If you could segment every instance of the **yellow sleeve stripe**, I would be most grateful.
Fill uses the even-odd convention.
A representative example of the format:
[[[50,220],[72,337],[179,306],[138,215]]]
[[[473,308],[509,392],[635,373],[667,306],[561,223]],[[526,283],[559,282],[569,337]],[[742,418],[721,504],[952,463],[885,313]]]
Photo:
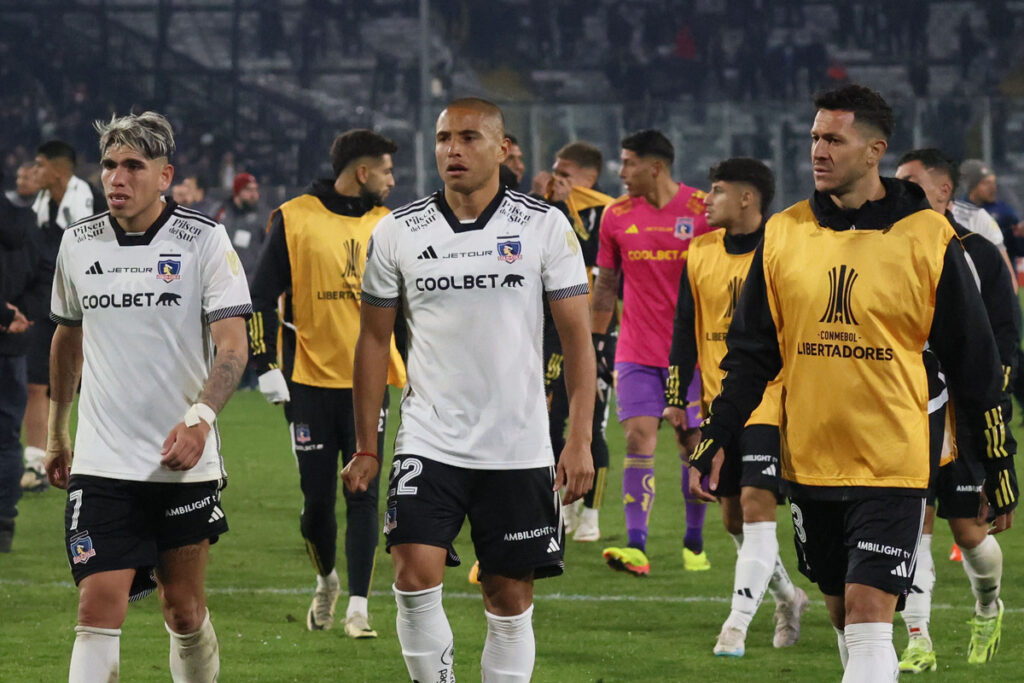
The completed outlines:
[[[987,457],[992,458],[999,458],[1008,457],[1008,453],[1005,449],[1005,425],[1002,415],[1001,407],[997,407],[985,412],[985,419],[986,423],[985,436],[987,447]]]
[[[1002,389],[1004,392],[1008,390],[1010,380],[1011,372],[1011,366],[1003,366],[1004,378]]]
[[[249,320],[250,347],[252,355],[258,355],[267,352],[264,336],[263,312],[254,312],[252,316]]]
[[[666,396],[669,403],[673,405],[678,405],[682,402],[680,392],[679,367],[676,365],[670,365],[668,377],[666,384]]]
[[[998,508],[1004,508],[1015,501],[1015,497],[1013,493],[1009,478],[1009,472],[1004,470],[999,473],[999,481],[996,490],[996,503]]]
[[[691,455],[689,459],[691,462],[699,460],[712,445],[712,441],[709,439],[705,439],[700,442],[697,447]]]

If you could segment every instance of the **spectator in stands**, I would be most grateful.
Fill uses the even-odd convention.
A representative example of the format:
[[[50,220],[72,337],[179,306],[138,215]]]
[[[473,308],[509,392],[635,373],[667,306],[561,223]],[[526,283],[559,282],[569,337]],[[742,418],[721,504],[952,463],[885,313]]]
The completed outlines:
[[[175,202],[210,216],[214,216],[218,209],[215,203],[206,197],[206,184],[201,175],[193,173],[184,176],[179,184],[173,187]]]
[[[51,276],[64,230],[74,223],[106,208],[106,203],[102,195],[81,178],[74,174],[77,158],[74,148],[62,140],[50,140],[39,146],[35,160],[35,174],[41,190],[32,205],[39,231],[34,237],[40,244],[47,271]],[[26,468],[20,484],[24,490],[41,491],[49,487],[43,464],[45,453],[49,407],[49,352],[55,325],[45,314],[28,330],[28,398],[23,422]],[[52,280],[45,285],[51,287]]]
[[[1011,259],[1024,257],[1024,245],[1016,235],[1020,219],[1014,208],[1005,202],[997,200],[998,187],[996,174],[980,159],[967,159],[962,162],[960,169],[960,181],[965,191],[967,200],[989,212],[998,224],[1003,236],[1007,252]]]
[[[243,267],[244,272],[250,277],[255,273],[261,247],[264,241],[266,217],[259,209],[259,185],[255,177],[248,173],[239,173],[234,177],[232,198],[226,201],[216,213],[215,219],[224,225]],[[255,389],[258,385],[258,375],[255,364],[250,360],[241,380],[240,389]]]
[[[7,197],[15,206],[22,207],[31,207],[40,188],[35,168],[34,162],[26,161],[19,166],[17,170],[15,190],[8,192]]]
[[[27,352],[31,341],[27,332],[33,324],[47,313],[52,267],[43,262],[34,234],[34,218],[30,209],[16,206],[5,196],[0,196],[0,313],[0,553],[10,552],[13,537],[17,503],[21,496],[22,450],[20,440],[21,424],[27,400]]]

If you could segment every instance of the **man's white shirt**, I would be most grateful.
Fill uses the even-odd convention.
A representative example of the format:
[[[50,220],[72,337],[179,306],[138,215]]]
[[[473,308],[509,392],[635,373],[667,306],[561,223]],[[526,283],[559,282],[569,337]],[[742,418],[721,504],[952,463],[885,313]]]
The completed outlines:
[[[968,230],[982,236],[1005,252],[1004,238],[998,224],[986,210],[967,201],[955,200],[949,204],[951,212],[958,223]]]
[[[92,189],[87,182],[73,175],[69,180],[64,194],[58,206],[55,221],[58,227],[65,229],[72,224],[91,216],[95,213],[94,208],[94,199]],[[36,197],[32,207],[37,217],[38,226],[46,226],[50,221],[50,208],[51,194],[49,190],[42,190]]]
[[[473,469],[521,469],[549,466],[553,463],[544,390],[542,356],[543,295],[556,299],[588,294],[589,288],[578,239],[565,217],[550,205],[520,193],[502,189],[476,222],[460,223],[439,192],[383,217],[372,233],[362,285],[364,303],[379,306],[403,306],[409,333],[408,383],[404,391],[395,454],[422,456],[455,466]]]
[[[216,428],[211,428],[201,460],[189,471],[172,471],[160,465],[162,445],[166,437],[200,395],[209,374],[214,352],[209,324],[221,319],[252,314],[245,274],[223,226],[204,215],[169,201],[160,217],[145,233],[125,233],[107,211],[70,226],[64,233],[58,257],[51,300],[51,317],[56,323],[82,326],[84,363],[72,473],[151,482],[187,482],[215,480],[225,476]]]

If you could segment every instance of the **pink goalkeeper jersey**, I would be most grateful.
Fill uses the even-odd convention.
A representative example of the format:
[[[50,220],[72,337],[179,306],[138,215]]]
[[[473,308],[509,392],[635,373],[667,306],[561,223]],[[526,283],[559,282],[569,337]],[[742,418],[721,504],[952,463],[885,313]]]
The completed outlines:
[[[622,318],[616,353],[616,362],[629,362],[658,367],[667,367],[673,330],[673,321],[680,280],[691,238],[709,231],[705,215],[704,192],[680,183],[679,193],[660,210],[654,208],[641,197],[624,197],[611,204],[604,212],[600,230],[600,241],[596,264],[601,268],[616,269],[621,268],[624,280]]]

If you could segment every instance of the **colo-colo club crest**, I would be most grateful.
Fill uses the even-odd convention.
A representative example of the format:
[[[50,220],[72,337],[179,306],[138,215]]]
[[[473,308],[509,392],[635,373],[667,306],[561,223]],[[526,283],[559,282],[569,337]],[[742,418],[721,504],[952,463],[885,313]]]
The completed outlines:
[[[513,239],[506,237],[500,237],[497,239],[506,241],[499,241],[497,244],[498,259],[510,264],[522,258],[522,250],[521,241],[517,239]]]
[[[158,260],[156,278],[163,280],[166,284],[181,278],[180,271],[181,267],[180,254],[161,254],[161,260]],[[176,258],[163,258],[165,257],[178,257]]]

